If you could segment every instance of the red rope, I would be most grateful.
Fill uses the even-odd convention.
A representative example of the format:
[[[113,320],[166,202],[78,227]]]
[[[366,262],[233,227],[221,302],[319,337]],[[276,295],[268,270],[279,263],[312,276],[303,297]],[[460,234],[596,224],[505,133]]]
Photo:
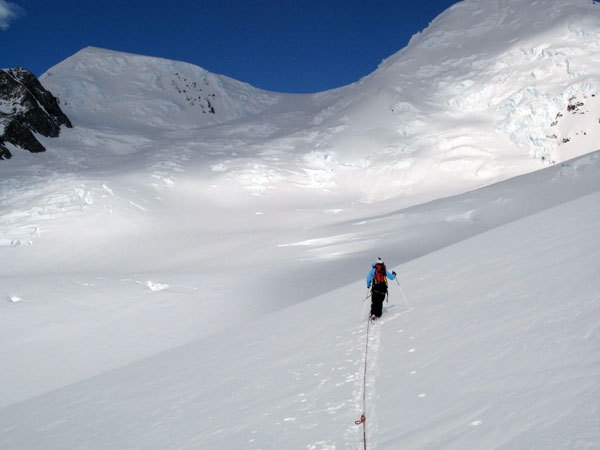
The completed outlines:
[[[363,384],[363,412],[359,420],[355,421],[355,424],[358,425],[363,424],[363,436],[364,450],[367,450],[366,427],[366,418],[365,414],[366,410],[366,391],[367,369],[368,348],[369,344],[369,336],[370,324],[372,320],[370,317],[367,324],[367,329],[365,351],[364,365]]]

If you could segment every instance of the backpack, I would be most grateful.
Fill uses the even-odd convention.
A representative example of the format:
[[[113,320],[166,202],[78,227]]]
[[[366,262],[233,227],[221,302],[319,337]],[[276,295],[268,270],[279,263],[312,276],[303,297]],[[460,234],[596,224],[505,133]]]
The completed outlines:
[[[380,292],[387,292],[387,281],[386,268],[385,264],[381,263],[377,263],[374,268],[373,283],[373,289]]]

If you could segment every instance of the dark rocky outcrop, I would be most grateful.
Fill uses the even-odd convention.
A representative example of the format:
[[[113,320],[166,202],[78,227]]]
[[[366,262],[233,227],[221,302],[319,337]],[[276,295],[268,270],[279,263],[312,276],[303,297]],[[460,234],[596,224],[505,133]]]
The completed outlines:
[[[12,155],[4,143],[9,143],[34,153],[46,151],[44,146],[39,142],[34,133],[49,137],[58,137],[62,125],[72,128],[72,124],[60,108],[57,99],[41,85],[38,79],[26,69],[18,67],[14,69],[0,69],[0,159],[8,159]]]
[[[8,159],[12,156],[10,152],[3,143],[4,142],[0,141],[0,160]]]

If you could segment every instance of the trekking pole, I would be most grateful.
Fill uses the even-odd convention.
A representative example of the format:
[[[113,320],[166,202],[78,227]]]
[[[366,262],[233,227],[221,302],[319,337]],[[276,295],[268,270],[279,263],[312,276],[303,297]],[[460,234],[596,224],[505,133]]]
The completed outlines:
[[[363,300],[363,309],[361,315],[360,322],[362,323],[364,317],[364,313],[366,305],[366,301],[369,297],[370,293],[368,290],[367,295]]]
[[[398,280],[398,278],[396,278],[396,281],[400,289],[405,303],[408,309],[410,307],[408,303],[405,295],[401,285],[400,284]]]

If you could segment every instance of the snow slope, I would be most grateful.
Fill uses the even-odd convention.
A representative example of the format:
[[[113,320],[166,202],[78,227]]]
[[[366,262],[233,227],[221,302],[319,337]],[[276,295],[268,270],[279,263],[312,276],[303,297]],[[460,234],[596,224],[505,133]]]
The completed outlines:
[[[14,149],[14,159],[0,165],[0,346],[2,394],[0,398],[0,448],[53,449],[362,448],[360,426],[366,323],[363,317],[364,277],[372,260],[381,255],[400,275],[402,290],[394,284],[383,320],[371,329],[366,392],[368,448],[597,448],[600,444],[598,401],[598,315],[600,155],[598,151],[599,5],[584,1],[466,1],[449,9],[371,75],[346,88],[310,95],[288,95],[263,91],[184,63],[87,48],[53,68],[41,80],[58,98],[75,127],[43,142],[49,151],[35,156]]]
[[[371,329],[367,378],[367,424],[369,448],[556,448],[596,448],[600,442],[598,423],[599,330],[600,244],[596,227],[600,216],[599,154],[421,208],[420,213],[402,211],[387,218],[370,218],[374,222],[385,220],[393,245],[389,249],[395,260],[405,251],[417,251],[422,242],[397,242],[412,221],[426,222],[439,233],[445,232],[442,219],[477,223],[480,212],[489,207],[489,200],[527,207],[521,215],[508,223],[396,267],[402,281],[402,290],[392,284],[390,298],[382,320]],[[299,448],[307,449],[362,448],[361,431],[353,422],[360,417],[366,322],[361,321],[363,281],[356,282],[158,355],[0,410],[2,448],[54,449],[77,448],[249,448]],[[531,184],[568,192],[572,200],[561,199],[546,190],[535,200],[523,195]],[[17,314],[18,308],[40,302],[33,298],[4,307],[6,314]],[[343,269],[362,268],[358,257],[344,262]],[[289,290],[305,289],[297,280],[287,280]],[[482,214],[498,226],[502,214]],[[537,212],[526,211],[539,200],[547,203]],[[168,288],[155,301],[168,303]],[[472,209],[470,214],[461,214],[467,203]],[[132,325],[140,333],[143,324]],[[349,231],[357,224],[345,224]]]

